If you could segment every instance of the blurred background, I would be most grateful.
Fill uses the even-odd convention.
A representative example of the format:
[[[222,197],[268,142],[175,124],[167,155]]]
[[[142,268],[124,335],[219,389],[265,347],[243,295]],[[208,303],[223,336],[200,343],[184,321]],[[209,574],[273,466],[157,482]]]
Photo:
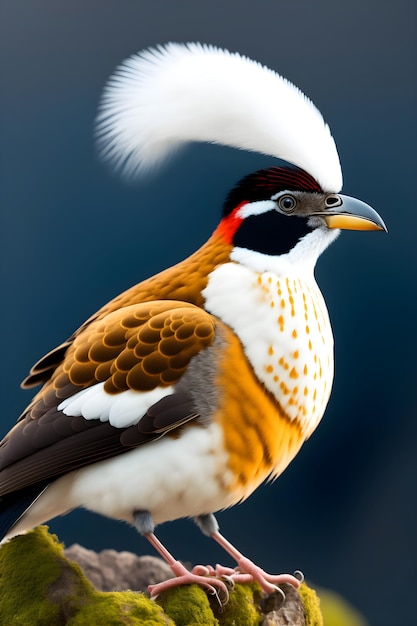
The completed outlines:
[[[339,591],[377,626],[411,626],[415,619],[417,478],[416,251],[415,175],[416,171],[416,3],[412,0],[335,2],[331,0],[214,0],[205,3],[192,0],[128,0],[110,1],[17,0],[2,5],[0,23],[1,110],[0,115],[1,200],[0,216],[1,432],[6,433],[32,396],[18,388],[33,362],[68,336],[103,303],[135,283],[187,256],[206,240],[218,222],[222,202],[229,189],[246,173],[273,164],[273,159],[216,146],[194,146],[183,151],[153,177],[127,185],[98,160],[92,135],[98,99],[107,77],[125,57],[145,47],[170,41],[202,41],[243,53],[279,71],[307,93],[323,113],[336,138],[344,173],[344,192],[367,201],[385,218],[390,234],[347,232],[318,260],[317,277],[328,304],[336,340],[336,372],[333,395],[321,425],[282,477],[272,485],[260,488],[245,504],[218,515],[223,533],[267,569],[285,571],[301,568],[312,583]],[[151,553],[148,543],[129,527],[79,510],[49,525],[68,546],[75,541],[93,549],[111,548]],[[161,526],[159,534],[179,559],[204,563],[228,560],[188,519]]]

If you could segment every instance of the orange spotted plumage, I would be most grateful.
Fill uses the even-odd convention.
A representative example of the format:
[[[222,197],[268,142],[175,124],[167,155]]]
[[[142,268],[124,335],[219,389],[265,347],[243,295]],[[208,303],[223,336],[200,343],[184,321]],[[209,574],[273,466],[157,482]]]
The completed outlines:
[[[216,382],[222,393],[221,410],[214,417],[220,421],[224,435],[224,442],[229,458],[229,466],[234,477],[232,487],[239,500],[246,498],[268,477],[278,475],[284,470],[297,453],[304,440],[300,423],[289,418],[276,398],[264,388],[259,386],[259,382],[255,376],[237,337],[229,331],[227,337],[227,348],[218,366],[218,378]]]

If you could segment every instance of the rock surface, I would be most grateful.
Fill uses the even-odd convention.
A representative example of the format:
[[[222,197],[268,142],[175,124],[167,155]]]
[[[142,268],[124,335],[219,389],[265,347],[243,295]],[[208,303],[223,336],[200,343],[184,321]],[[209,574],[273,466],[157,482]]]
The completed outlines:
[[[74,544],[63,551],[65,556],[72,561],[76,562],[82,569],[88,580],[100,591],[119,591],[130,590],[146,592],[148,585],[157,583],[172,577],[172,573],[168,565],[159,558],[151,556],[139,556],[126,551],[118,552],[108,549],[97,553],[78,544]]]

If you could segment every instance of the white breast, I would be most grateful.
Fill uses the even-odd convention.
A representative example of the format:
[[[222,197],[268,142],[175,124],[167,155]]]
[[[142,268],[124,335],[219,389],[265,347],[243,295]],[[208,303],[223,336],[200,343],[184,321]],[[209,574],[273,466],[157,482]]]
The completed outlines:
[[[323,414],[329,398],[333,379],[333,338],[329,319],[324,300],[312,275],[287,271],[287,276],[271,271],[259,272],[237,263],[228,263],[215,269],[210,276],[208,284],[203,293],[208,311],[220,318],[233,329],[241,341],[257,377],[276,398],[290,418],[299,420],[307,437],[315,429]]]

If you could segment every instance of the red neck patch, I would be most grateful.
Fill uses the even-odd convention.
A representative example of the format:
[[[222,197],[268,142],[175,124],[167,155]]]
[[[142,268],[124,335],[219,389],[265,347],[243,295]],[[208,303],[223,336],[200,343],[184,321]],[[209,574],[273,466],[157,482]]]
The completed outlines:
[[[241,224],[244,218],[237,215],[239,211],[242,207],[248,203],[248,201],[243,201],[226,216],[222,219],[215,231],[214,235],[215,234],[222,238],[224,242],[231,245],[233,242],[234,235]]]

